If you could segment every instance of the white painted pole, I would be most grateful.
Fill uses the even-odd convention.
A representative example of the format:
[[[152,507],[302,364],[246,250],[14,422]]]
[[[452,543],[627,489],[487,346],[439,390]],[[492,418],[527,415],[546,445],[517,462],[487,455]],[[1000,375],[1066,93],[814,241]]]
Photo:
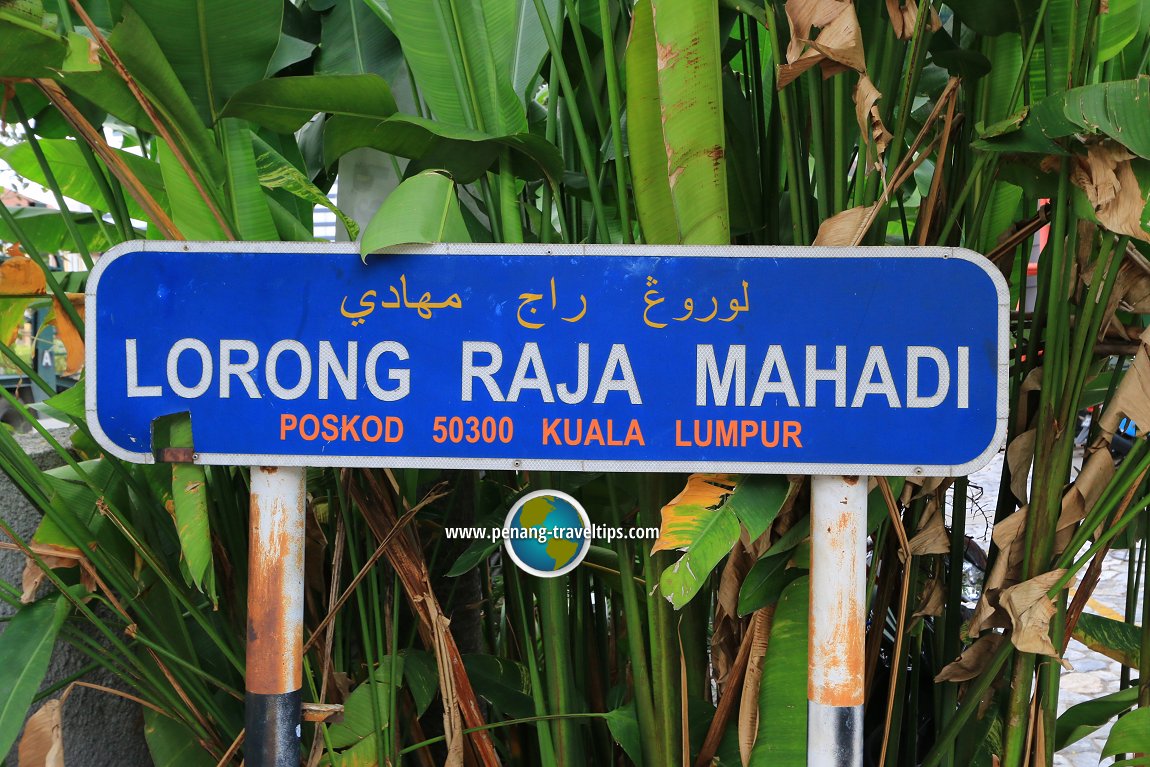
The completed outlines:
[[[811,553],[808,701],[807,767],[860,767],[863,763],[863,729],[865,606],[865,569],[867,477],[814,476],[812,480]]]
[[[245,764],[249,767],[298,767],[300,757],[304,588],[305,492],[306,469],[301,467],[251,467],[250,527],[245,715],[246,725]]]

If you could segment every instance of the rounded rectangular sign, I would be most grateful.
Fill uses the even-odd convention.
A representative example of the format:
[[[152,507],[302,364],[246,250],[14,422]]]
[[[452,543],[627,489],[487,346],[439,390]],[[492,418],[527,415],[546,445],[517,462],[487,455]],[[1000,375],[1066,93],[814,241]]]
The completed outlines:
[[[1001,445],[1005,424],[1008,292],[999,271],[974,252],[941,248],[804,248],[488,245],[413,246],[361,260],[353,245],[286,243],[191,243],[147,241],[120,245],[100,258],[90,278],[87,302],[87,410],[95,435],[106,450],[129,461],[152,462],[152,423],[160,416],[189,412],[197,462],[219,464],[794,473],[962,475],[982,466]]]

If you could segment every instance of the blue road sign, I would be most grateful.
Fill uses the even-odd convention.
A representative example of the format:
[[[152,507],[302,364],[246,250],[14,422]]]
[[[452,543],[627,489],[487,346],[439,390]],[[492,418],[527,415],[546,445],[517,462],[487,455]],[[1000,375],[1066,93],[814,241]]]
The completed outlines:
[[[147,242],[121,245],[100,258],[88,285],[87,409],[95,434],[107,451],[131,461],[152,462],[151,423],[161,415],[190,412],[196,461],[216,464],[433,467],[526,469],[960,475],[982,466],[999,447],[1005,430],[1008,291],[996,268],[970,251],[939,248],[713,248],[473,245],[414,246],[361,260],[352,246],[290,243],[203,243]]]

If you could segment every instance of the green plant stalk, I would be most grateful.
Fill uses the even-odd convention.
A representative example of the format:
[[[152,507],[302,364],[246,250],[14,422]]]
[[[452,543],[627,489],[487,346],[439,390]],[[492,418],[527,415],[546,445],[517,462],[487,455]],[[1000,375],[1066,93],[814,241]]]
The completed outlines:
[[[1069,174],[1065,162],[1060,173],[1058,205],[1055,214],[1049,258],[1052,264],[1046,310],[1049,319],[1043,362],[1043,386],[1040,392],[1034,464],[1034,477],[1029,515],[1026,523],[1022,581],[1027,580],[1045,572],[1053,544],[1054,522],[1061,502],[1062,486],[1068,474],[1073,445],[1072,435],[1057,425],[1068,422],[1058,400],[1064,390],[1072,387],[1069,368],[1070,338],[1068,297],[1070,289],[1069,281],[1074,249],[1071,236],[1075,228],[1069,205]],[[1022,653],[1016,659],[1007,711],[1003,763],[1003,767],[1021,767],[1025,756],[1031,692],[1036,659],[1032,653]]]
[[[815,180],[815,187],[812,191],[815,197],[816,211],[820,222],[826,220],[830,214],[830,200],[832,193],[830,186],[826,147],[826,131],[824,126],[821,82],[821,73],[812,68],[800,78],[807,93],[811,117],[812,128],[809,135],[809,147],[814,166]],[[841,74],[835,77],[841,79]]]
[[[1057,659],[1046,656],[1037,659],[1038,667],[1038,679],[1037,686],[1038,706],[1035,714],[1042,720],[1044,741],[1042,751],[1045,755],[1045,764],[1035,767],[1052,767],[1055,748],[1056,723],[1060,680],[1062,668]],[[1057,612],[1051,623],[1051,638],[1055,647],[1061,647],[1065,636],[1067,592],[1063,591],[1056,598]]]
[[[45,177],[46,184],[59,207],[62,220],[77,246],[77,251],[80,255],[87,269],[91,269],[93,264],[91,256],[86,243],[79,232],[54,173],[33,130],[18,96],[13,95],[10,102],[24,130],[24,138],[29,144]]]
[[[397,572],[393,572],[391,592],[391,605],[392,609],[390,639],[391,683],[388,710],[389,733],[392,747],[390,752],[392,764],[399,764],[399,751],[402,745],[400,732],[397,724],[399,720],[398,692],[400,686],[399,653],[398,640],[400,616],[400,605],[401,583]]]
[[[576,712],[578,707],[574,686],[571,642],[570,638],[571,618],[568,597],[568,575],[555,578],[544,579],[539,583],[537,594],[539,601],[541,630],[544,655],[544,669],[547,679],[547,689],[550,700],[550,710],[554,713],[565,715]],[[560,765],[583,765],[581,739],[574,723],[560,718],[552,724],[557,755]]]
[[[1034,24],[1024,50],[1019,77],[1017,81],[1008,106],[1008,111],[1013,112],[1020,98],[1029,91],[1029,67],[1038,38],[1045,25],[1049,0],[1042,0],[1037,12]],[[1046,82],[1051,83],[1053,78],[1048,77]],[[1050,63],[1047,57],[1046,62],[1048,68]]]
[[[778,110],[783,134],[782,149],[786,163],[788,196],[790,200],[793,245],[805,245],[809,243],[811,227],[805,191],[806,171],[800,175],[800,158],[804,157],[795,125],[796,99],[793,87],[788,87],[778,94]],[[780,45],[774,2],[765,3],[772,54],[776,57],[782,49]],[[768,199],[772,196],[766,189],[763,196]]]
[[[178,601],[182,609],[187,612],[238,671],[242,673],[243,667],[232,647],[217,634],[199,609],[190,600],[185,592],[168,574],[153,551],[144,542],[112,504],[108,504],[105,515],[128,540],[141,560],[154,571],[166,587],[166,592]],[[101,548],[89,549],[86,555],[97,569],[109,577],[120,594],[133,594],[139,585],[122,564],[106,556]],[[57,441],[54,436],[33,419],[29,422],[64,461],[92,491],[101,496],[104,491]],[[46,495],[40,495],[44,502],[40,506],[72,541],[86,541],[89,537],[85,529],[75,523],[73,519],[57,510]],[[10,455],[12,449],[21,452],[8,433],[0,429],[0,445],[7,449]],[[152,623],[145,610],[140,616],[146,630],[151,630],[159,636],[165,633]],[[7,390],[0,388],[0,394],[13,403],[17,402]]]
[[[553,145],[557,143],[558,92],[552,92],[551,84],[558,80],[556,57],[552,56],[548,81],[547,114],[545,132],[546,140]],[[551,223],[554,200],[554,192],[551,180],[544,178],[541,195],[541,223],[539,237],[540,243],[545,245],[551,242],[552,227]],[[561,236],[567,232],[561,215],[560,214]]]
[[[1124,621],[1129,625],[1136,625],[1136,613],[1138,605],[1138,587],[1141,582],[1141,573],[1146,561],[1147,548],[1143,547],[1137,557],[1133,556],[1129,557],[1127,563],[1127,588],[1124,615]],[[1129,688],[1131,680],[1131,668],[1123,665],[1120,670],[1119,689],[1123,690]]]
[[[764,208],[765,232],[756,233],[755,244],[762,244],[779,241],[778,224],[778,206],[774,196],[776,173],[781,164],[776,155],[781,151],[775,143],[770,141],[770,134],[777,114],[768,119],[765,105],[772,96],[765,84],[763,74],[768,62],[773,60],[773,51],[769,60],[765,60],[761,48],[758,24],[751,24],[748,33],[752,61],[747,68],[751,76],[757,150],[759,165],[760,187]]]
[[[1109,303],[1129,242],[1129,236],[1119,237],[1116,245],[1113,237],[1103,236],[1098,263],[1100,269],[1103,264],[1107,264],[1102,281],[1097,280],[1079,318],[1072,349],[1079,350],[1075,367],[1076,377],[1072,391],[1066,393],[1060,409],[1064,413],[1074,413],[1082,398],[1090,371],[1093,358],[1093,339],[1097,338],[1103,321],[1105,308]]]
[[[545,715],[508,720],[486,724],[482,726],[471,728],[466,728],[460,731],[464,734],[535,722],[543,722],[573,719],[605,719],[607,714],[599,712],[587,712],[562,715]],[[444,736],[438,736],[412,745],[403,749],[400,754],[405,755],[426,747],[446,741]],[[544,761],[543,764],[552,765],[558,763]]]
[[[663,764],[676,765],[684,758],[680,753],[681,719],[681,702],[677,693],[677,685],[680,673],[676,623],[670,603],[656,588],[662,571],[672,564],[664,554],[651,554],[645,548],[640,549],[643,562],[651,654],[653,698],[660,721],[658,733],[662,740]],[[663,475],[648,474],[641,477],[640,516],[643,525],[650,527],[659,525],[663,493]]]
[[[117,196],[114,192],[111,183],[120,184],[113,178],[110,184],[108,177],[91,148],[85,141],[77,141],[77,145],[107,205],[107,211],[112,215],[121,242],[131,239],[130,232],[131,226],[122,195]],[[97,212],[95,216],[97,222],[108,238],[110,243],[116,244],[116,238],[108,236],[107,228],[102,218]]]
[[[1014,647],[1008,642],[1003,642],[992,657],[983,673],[968,684],[963,703],[951,718],[946,723],[937,741],[922,762],[922,767],[938,767],[946,749],[952,749],[955,739],[959,736],[970,717],[975,714],[981,705],[984,696],[992,683],[997,680],[1000,670],[1012,653]]]
[[[380,568],[374,567],[368,579],[370,614],[375,642],[375,657],[379,659],[379,666],[382,670],[384,660],[387,659],[391,670],[395,671],[396,659],[387,657],[386,634],[384,628],[382,612],[384,590],[381,586]],[[377,756],[382,764],[386,764],[386,755],[392,753],[392,739],[395,732],[395,721],[392,717],[393,711],[389,704],[400,681],[397,676],[390,676],[387,690],[388,696],[386,701],[374,701],[373,709],[381,709],[382,737],[377,740]]]
[[[961,477],[956,480],[953,491],[952,515],[950,541],[950,566],[948,575],[946,605],[943,622],[941,662],[947,663],[958,657],[961,647],[961,623],[962,586],[965,545],[966,517],[969,481],[969,477]],[[938,728],[948,720],[955,710],[958,696],[958,683],[945,682],[940,693],[939,715],[936,719]],[[953,740],[943,751],[942,767],[954,767]]]
[[[42,558],[29,548],[24,552],[29,555],[36,564],[44,572],[46,577],[84,617],[93,626],[102,634],[112,647],[120,653],[122,657],[130,659],[142,678],[148,681],[157,694],[168,698],[166,703],[170,711],[187,710],[171,689],[170,685],[132,652],[128,645],[120,639],[118,633],[110,630],[104,623],[83,601],[72,596],[67,586],[51,567],[45,564]],[[20,538],[4,519],[0,517],[0,529],[13,541],[22,542]],[[201,737],[212,737],[199,726],[194,717],[188,716],[183,720],[195,729]]]
[[[628,188],[628,163],[624,162],[620,84],[620,69],[616,59],[614,43],[615,37],[609,13],[608,0],[599,0],[598,4],[603,42],[604,61],[610,118],[611,135],[615,153],[614,167],[618,206],[623,232],[623,240],[625,244],[633,244],[633,237]]]
[[[562,58],[561,46],[551,25],[542,0],[533,0],[542,27],[548,42],[548,47],[555,65],[564,98],[569,102],[572,108],[568,110],[570,125],[574,133],[578,151],[584,172],[588,180],[588,185],[593,207],[596,212],[601,242],[610,243],[610,234],[607,227],[607,217],[600,190],[594,182],[596,177],[595,164],[599,154],[592,152],[578,107],[575,90],[572,85]]]
[[[522,243],[524,238],[519,199],[516,189],[518,183],[511,169],[511,162],[510,149],[505,148],[500,152],[498,181],[499,197],[501,209],[500,219],[503,242],[512,243]]]
[[[832,143],[833,161],[832,184],[830,192],[834,197],[829,211],[832,216],[846,209],[847,194],[849,182],[848,174],[849,156],[852,150],[846,140],[846,109],[847,97],[845,79],[841,76],[832,78],[832,111],[833,139]]]
[[[522,655],[527,665],[531,686],[531,692],[535,708],[539,715],[535,718],[541,763],[548,765],[558,764],[551,729],[547,723],[551,717],[546,714],[545,688],[539,671],[534,642],[534,632],[530,629],[534,621],[529,622],[523,595],[522,578],[517,567],[504,570],[509,599],[518,618]],[[407,753],[407,748],[399,753]]]
[[[356,605],[360,618],[356,623],[360,633],[362,650],[367,673],[366,680],[370,690],[370,699],[374,726],[371,736],[375,744],[377,764],[384,764],[385,748],[384,739],[386,735],[382,712],[380,706],[380,694],[378,688],[376,647],[369,627],[371,614],[368,609],[363,587],[355,590]],[[371,540],[370,535],[358,536],[353,537],[349,535],[347,553],[352,572],[359,573],[361,566],[361,558],[353,541]],[[348,530],[352,529],[352,520],[349,506],[344,505],[341,509]],[[367,579],[373,584],[375,579]],[[374,592],[372,602],[376,601]]]
[[[544,672],[546,676],[550,710],[554,713],[562,715],[573,713],[580,707],[575,689],[573,660],[574,656],[571,643],[572,619],[569,593],[570,575],[538,580],[536,592],[540,614],[540,628],[544,657]],[[582,742],[575,723],[560,719],[552,723],[556,753],[560,765],[584,765]],[[536,478],[540,487],[555,487],[549,472],[540,472]]]
[[[588,97],[595,123],[595,127],[600,137],[605,137],[609,129],[600,101],[596,98],[592,87],[594,71],[591,62],[578,10],[573,0],[564,0],[564,4],[579,63],[584,75],[584,81],[587,85]],[[604,35],[604,49],[610,44],[610,38]]]
[[[658,725],[651,695],[653,690],[646,646],[643,640],[644,606],[640,605],[634,586],[633,557],[630,546],[625,540],[619,539],[616,543],[619,561],[623,609],[626,625],[626,640],[630,658],[634,688],[633,694],[636,705],[644,763],[638,766],[667,764],[666,757],[662,750],[662,741],[657,737]],[[613,523],[617,528],[623,525],[618,503],[617,490],[614,477],[607,480],[610,511]]]
[[[984,167],[991,159],[990,154],[984,153],[979,155],[971,171],[967,176],[959,193],[954,200],[947,218],[936,240],[941,243],[946,243],[961,214],[967,198],[981,177]]]
[[[895,123],[887,159],[888,167],[895,168],[902,159],[904,145],[918,84],[925,61],[929,41],[932,36],[927,25],[933,16],[932,2],[927,1],[920,7],[909,47],[908,62],[902,71],[900,95]]]

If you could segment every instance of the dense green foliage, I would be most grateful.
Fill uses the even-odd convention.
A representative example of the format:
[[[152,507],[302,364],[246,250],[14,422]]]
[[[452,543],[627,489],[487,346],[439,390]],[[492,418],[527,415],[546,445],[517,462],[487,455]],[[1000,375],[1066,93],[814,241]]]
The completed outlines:
[[[1116,469],[1108,449],[1121,417],[1150,424],[1150,348],[1142,341],[1150,289],[1150,68],[1150,1],[869,0],[482,0],[0,0],[0,77],[11,142],[0,157],[24,177],[94,209],[93,215],[0,210],[0,240],[13,246],[0,274],[0,331],[7,339],[30,303],[49,304],[75,371],[82,355],[81,276],[48,270],[50,253],[73,250],[87,263],[111,245],[135,238],[311,240],[313,211],[337,176],[376,152],[403,182],[371,201],[360,250],[419,241],[963,246],[985,254],[1006,276],[1020,311],[1012,313],[1009,443],[990,562],[973,616],[962,601],[966,481],[956,479],[951,529],[942,514],[952,482],[879,478],[871,489],[866,741],[868,760],[889,765],[1051,765],[1054,753],[1121,712],[1108,752],[1136,749],[1150,688],[1117,691],[1057,716],[1060,653],[1072,632],[1123,660],[1130,677],[1150,678],[1150,630],[1131,625],[1146,566],[1132,555],[1127,623],[1079,617],[1107,549],[1148,544],[1150,449],[1141,437]],[[320,470],[309,472],[305,701],[343,703],[343,723],[305,726],[303,764],[322,764],[801,764],[804,759],[809,483],[800,477],[693,477],[691,502],[672,500],[688,480],[677,476]],[[44,667],[45,643],[57,635],[112,672],[145,707],[149,748],[157,764],[240,763],[248,481],[245,468],[127,464],[100,453],[84,421],[82,372],[78,386],[38,407],[77,428],[66,445],[43,433],[65,465],[44,472],[0,429],[0,466],[45,517],[32,541],[9,535],[52,584],[48,597],[0,583],[0,597],[20,610],[0,637],[1,674],[21,673],[0,691],[0,750],[12,743]],[[616,540],[567,577],[542,581],[504,565],[495,544],[461,547],[441,534],[445,524],[499,524],[516,497],[543,486],[576,494],[599,524],[668,525],[655,549]],[[1099,404],[1082,473],[1072,473],[1076,413]],[[1027,296],[1027,267],[1042,231],[1036,295]],[[187,424],[174,423],[166,444],[187,444]],[[11,364],[37,377],[10,345],[0,347]],[[468,684],[444,669],[460,659]],[[681,555],[702,567],[671,569]]]

